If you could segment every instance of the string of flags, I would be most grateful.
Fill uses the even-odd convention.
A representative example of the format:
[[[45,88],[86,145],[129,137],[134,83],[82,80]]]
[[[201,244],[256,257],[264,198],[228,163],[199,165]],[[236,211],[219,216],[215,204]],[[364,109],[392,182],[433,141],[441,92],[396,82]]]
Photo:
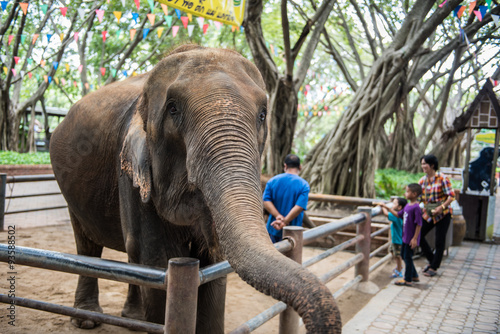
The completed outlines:
[[[155,0],[147,0],[151,11],[146,15],[151,27],[140,29],[129,28],[128,33],[131,41],[139,33],[145,41],[157,20],[159,16],[166,23],[166,27],[161,26],[155,27],[159,39],[162,36],[167,26],[172,33],[174,39],[182,27],[178,25],[174,25],[175,19],[180,20],[189,37],[191,37],[196,26],[193,21],[195,18],[197,24],[205,36],[210,26],[214,26],[218,32],[224,25],[222,22],[206,19],[202,16],[194,18],[191,13],[182,14],[181,10],[173,8],[172,15],[169,14],[169,8],[165,3],[160,3],[163,14],[154,14]],[[37,42],[54,43],[54,39],[55,33],[37,33],[33,34],[22,34],[18,35],[12,34],[7,35],[7,45],[10,46],[15,39],[19,38],[20,42],[23,44],[28,40],[32,45],[36,45]],[[133,20],[135,24],[139,23],[140,18],[140,14],[136,12],[108,11],[98,8],[95,12],[97,20],[101,23],[109,16],[119,24],[129,17]],[[34,77],[38,80],[42,79],[49,84],[54,81],[58,84],[67,85],[72,83],[64,79],[53,78],[50,76],[33,75],[31,72],[17,71],[15,67],[21,59],[17,55],[14,59],[15,64],[11,70],[14,76],[20,75],[23,79],[27,74],[29,79]],[[25,16],[31,14],[37,15],[40,11],[45,15],[49,9],[47,4],[34,5],[33,3],[21,2],[19,6]],[[101,30],[100,35],[104,44],[110,38],[119,38],[124,31],[123,29],[118,29],[115,34],[110,35],[108,30]],[[58,7],[56,13],[65,18],[68,14],[68,7]],[[81,18],[86,18],[89,14],[88,10],[81,8],[77,8],[76,11]],[[2,11],[6,11],[9,4],[16,2],[13,0],[8,1],[0,1],[0,7]],[[81,36],[80,32],[76,31],[73,34],[73,41],[77,43]],[[232,25],[232,32],[243,32],[245,28]],[[4,53],[0,58],[3,64],[7,64],[10,59]],[[113,68],[109,68],[110,72],[114,78],[117,74],[117,70]],[[94,35],[94,31],[87,31],[87,37],[91,40]],[[62,43],[65,37],[64,33],[58,33],[58,38]],[[138,11],[141,5],[139,0],[133,0]],[[99,71],[103,77],[107,72],[106,68],[100,68]],[[42,67],[46,67],[46,61],[42,59],[38,62]],[[28,58],[27,63],[31,66],[34,62],[33,58]],[[6,75],[9,69],[3,65],[3,71]],[[58,62],[53,62],[52,66],[57,70]],[[120,71],[126,77],[130,74],[126,71]],[[92,88],[93,85],[81,83],[88,88]],[[68,73],[70,70],[70,64],[65,64]],[[80,73],[83,67],[81,64],[78,68]],[[123,7],[126,5],[126,0],[122,0]],[[5,35],[0,35],[0,39],[4,39]],[[138,75],[134,71],[131,75]],[[78,85],[74,81],[73,85]]]

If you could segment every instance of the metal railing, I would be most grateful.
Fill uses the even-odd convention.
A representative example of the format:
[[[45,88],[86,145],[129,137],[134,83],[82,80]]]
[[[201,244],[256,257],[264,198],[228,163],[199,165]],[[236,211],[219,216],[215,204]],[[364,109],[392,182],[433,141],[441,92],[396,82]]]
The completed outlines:
[[[4,225],[5,215],[9,215],[23,213],[41,211],[58,209],[67,208],[67,205],[52,206],[46,207],[27,209],[19,210],[5,211],[6,207],[6,201],[8,200],[25,198],[60,195],[60,191],[56,192],[40,193],[20,195],[7,195],[7,184],[11,183],[13,184],[17,183],[51,181],[55,180],[55,176],[53,174],[37,175],[15,176],[8,176],[5,174],[0,174],[0,231],[4,231]]]
[[[17,305],[100,322],[152,333],[165,333],[182,328],[182,333],[194,333],[196,321],[196,306],[198,286],[234,272],[227,260],[198,270],[199,263],[198,259],[182,258],[170,259],[168,269],[151,267],[84,256],[30,248],[0,244],[0,261],[9,262],[11,252],[15,250],[15,264],[29,266],[134,284],[160,289],[167,290],[165,326],[157,324],[114,316],[19,297],[11,298],[0,293],[0,302]],[[390,229],[388,225],[372,233],[371,217],[381,214],[381,207],[359,207],[357,213],[308,230],[298,227],[286,227],[284,231],[285,240],[275,244],[276,249],[300,263],[302,262],[302,246],[352,226],[356,226],[356,236],[306,261],[301,265],[308,267],[349,247],[356,246],[356,252],[353,257],[319,277],[322,282],[327,283],[355,266],[354,278],[332,294],[337,298],[358,283],[368,281],[370,273],[390,259],[389,254],[370,267],[370,259],[389,247],[389,241],[370,253],[371,240]],[[297,333],[300,322],[298,315],[284,304],[280,302],[235,329],[230,333],[250,333],[280,313],[280,333]]]

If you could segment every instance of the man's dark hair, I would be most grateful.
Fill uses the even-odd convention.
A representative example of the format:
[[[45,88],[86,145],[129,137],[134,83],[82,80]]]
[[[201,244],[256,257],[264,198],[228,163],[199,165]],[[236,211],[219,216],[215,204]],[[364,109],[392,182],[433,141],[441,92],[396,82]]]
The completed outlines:
[[[288,154],[285,158],[285,162],[284,162],[287,166],[289,168],[299,168],[300,166],[300,158],[296,155],[292,154]]]
[[[409,190],[417,194],[417,197],[421,195],[422,193],[422,188],[419,184],[415,183],[412,183],[408,185]]]
[[[437,157],[432,154],[428,154],[421,157],[420,161],[424,160],[424,161],[432,167],[434,171],[437,171],[439,168],[438,160]]]
[[[397,199],[399,207],[400,205],[402,209],[407,205],[407,200],[404,198],[398,197]]]

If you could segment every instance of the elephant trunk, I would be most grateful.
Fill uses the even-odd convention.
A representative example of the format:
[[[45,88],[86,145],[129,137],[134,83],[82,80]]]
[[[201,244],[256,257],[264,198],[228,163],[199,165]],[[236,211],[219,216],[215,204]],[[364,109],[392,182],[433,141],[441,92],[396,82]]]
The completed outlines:
[[[228,261],[242,279],[258,290],[279,300],[294,308],[302,318],[309,333],[341,333],[340,313],[331,293],[319,279],[302,266],[286,257],[277,251],[273,245],[263,223],[262,210],[262,202],[259,179],[259,172],[249,166],[253,163],[244,164],[240,161],[237,166],[222,166],[205,181],[209,183],[223,185],[214,191],[213,187],[203,189],[207,203],[211,209],[220,245]],[[216,182],[209,180],[214,177]]]

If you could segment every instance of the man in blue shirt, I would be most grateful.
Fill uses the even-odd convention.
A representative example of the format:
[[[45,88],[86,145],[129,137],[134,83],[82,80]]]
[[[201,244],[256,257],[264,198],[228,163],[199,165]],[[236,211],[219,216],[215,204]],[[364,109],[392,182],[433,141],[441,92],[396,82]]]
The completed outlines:
[[[298,175],[301,169],[300,158],[295,155],[290,154],[285,157],[284,170],[285,172],[272,178],[268,181],[263,195],[264,207],[270,214],[267,224],[267,229],[273,243],[278,242],[282,240],[282,230],[284,226],[302,226],[302,222],[304,213],[303,211],[307,209],[308,197],[310,189],[309,184],[302,178]]]

